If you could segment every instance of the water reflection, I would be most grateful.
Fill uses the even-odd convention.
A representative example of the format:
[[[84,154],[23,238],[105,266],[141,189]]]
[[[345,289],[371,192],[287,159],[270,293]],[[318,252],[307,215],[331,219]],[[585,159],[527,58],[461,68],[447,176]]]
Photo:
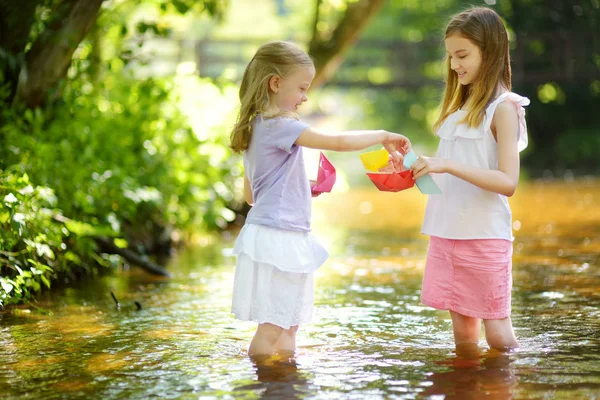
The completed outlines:
[[[298,399],[304,397],[307,393],[307,388],[309,381],[299,369],[298,362],[293,354],[281,355],[259,356],[253,357],[251,361],[257,378],[257,383],[241,386],[235,389],[236,392],[251,391],[255,393],[259,393],[261,399]]]
[[[491,350],[482,355],[477,345],[468,344],[457,346],[455,356],[436,363],[440,365],[448,366],[451,370],[439,372],[433,372],[429,377],[430,386],[422,392],[423,396],[443,395],[445,399],[475,400],[483,398],[497,400],[513,399],[518,382],[518,379],[509,354]]]

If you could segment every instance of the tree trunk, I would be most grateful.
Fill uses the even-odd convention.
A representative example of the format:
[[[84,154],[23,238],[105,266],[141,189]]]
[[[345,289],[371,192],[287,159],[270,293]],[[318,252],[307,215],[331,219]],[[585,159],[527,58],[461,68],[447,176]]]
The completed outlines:
[[[36,8],[41,0],[4,0],[0,2],[0,83],[9,85],[9,89],[8,98],[4,100],[10,103],[15,95],[19,73],[24,61],[23,53],[28,42],[30,30],[35,19],[35,14]]]
[[[331,39],[324,41],[316,27],[319,21],[319,8],[322,1],[317,0],[315,18],[315,27],[312,39],[309,48],[309,52],[315,61],[316,75],[312,86],[319,86],[325,83],[332,76],[343,61],[344,54],[358,38],[359,34],[364,28],[372,17],[379,11],[385,2],[385,0],[360,0],[353,2],[348,2],[346,11],[332,34]]]
[[[57,83],[66,76],[73,54],[79,44],[94,23],[103,0],[66,0],[61,6],[60,15],[48,30],[35,41],[26,56],[26,62],[20,72],[15,102],[25,104],[29,107],[37,107],[43,105],[52,89],[56,87]]]

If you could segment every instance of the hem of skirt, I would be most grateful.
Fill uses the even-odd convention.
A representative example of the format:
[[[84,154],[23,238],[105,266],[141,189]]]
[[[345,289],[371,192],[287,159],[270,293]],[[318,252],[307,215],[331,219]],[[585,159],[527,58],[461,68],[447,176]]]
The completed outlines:
[[[494,313],[488,313],[475,311],[466,309],[461,307],[453,306],[442,303],[429,300],[421,297],[421,302],[425,305],[436,309],[443,310],[452,311],[469,317],[490,320],[496,320],[508,318],[511,314],[510,311],[507,313],[498,312]]]
[[[440,234],[425,230],[420,230],[420,234],[431,237],[436,237],[444,239],[453,240],[486,240],[490,239],[495,240],[506,240],[510,242],[514,242],[515,238],[513,235],[509,238],[502,236],[494,236],[494,235],[487,237],[483,237],[480,235],[471,236],[471,235],[459,237],[460,236],[454,235]]]
[[[275,263],[270,260],[261,260],[248,253],[247,251],[242,250],[233,253],[237,258],[242,254],[244,254],[250,258],[253,262],[258,263],[271,265],[279,270],[283,272],[289,273],[306,274],[312,274],[317,270],[322,267],[326,260],[326,259],[320,264],[316,263],[311,265],[312,264],[306,264],[297,270],[283,266],[283,267]],[[310,265],[310,268],[306,268],[306,265]]]
[[[283,324],[267,318],[263,319],[256,318],[250,317],[244,317],[235,312],[231,311],[236,319],[243,321],[254,322],[258,324],[262,324],[267,323],[280,327],[283,329],[289,329],[293,326],[297,326],[304,325],[310,323],[311,319],[302,320],[297,323]]]

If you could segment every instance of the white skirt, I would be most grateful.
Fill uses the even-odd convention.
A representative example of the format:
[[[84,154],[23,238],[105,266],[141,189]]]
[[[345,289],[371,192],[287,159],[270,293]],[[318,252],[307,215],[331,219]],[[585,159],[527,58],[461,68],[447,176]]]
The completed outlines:
[[[237,319],[277,325],[285,329],[310,322],[313,313],[314,295],[314,271],[320,267],[328,257],[327,252],[310,233],[283,230],[254,224],[247,224],[242,229],[237,239],[233,250],[237,257],[232,304],[232,312]]]

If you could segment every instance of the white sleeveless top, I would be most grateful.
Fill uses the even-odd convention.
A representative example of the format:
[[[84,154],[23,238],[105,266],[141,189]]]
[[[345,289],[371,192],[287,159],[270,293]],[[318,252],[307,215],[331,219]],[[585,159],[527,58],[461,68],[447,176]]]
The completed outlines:
[[[484,190],[450,174],[431,174],[442,191],[442,195],[430,195],[428,201],[421,233],[448,239],[502,239],[513,240],[512,231],[512,213],[506,196]],[[466,123],[456,124],[467,115],[465,110],[459,110],[447,117],[436,133],[440,140],[437,157],[450,159],[472,167],[498,170],[497,143],[491,130],[491,125],[494,113],[498,105],[506,100],[513,102],[517,106],[519,124],[518,141],[519,152],[527,147],[528,140],[524,106],[530,105],[529,99],[510,92],[505,92],[496,98],[486,109],[484,119],[478,127],[470,128]]]

